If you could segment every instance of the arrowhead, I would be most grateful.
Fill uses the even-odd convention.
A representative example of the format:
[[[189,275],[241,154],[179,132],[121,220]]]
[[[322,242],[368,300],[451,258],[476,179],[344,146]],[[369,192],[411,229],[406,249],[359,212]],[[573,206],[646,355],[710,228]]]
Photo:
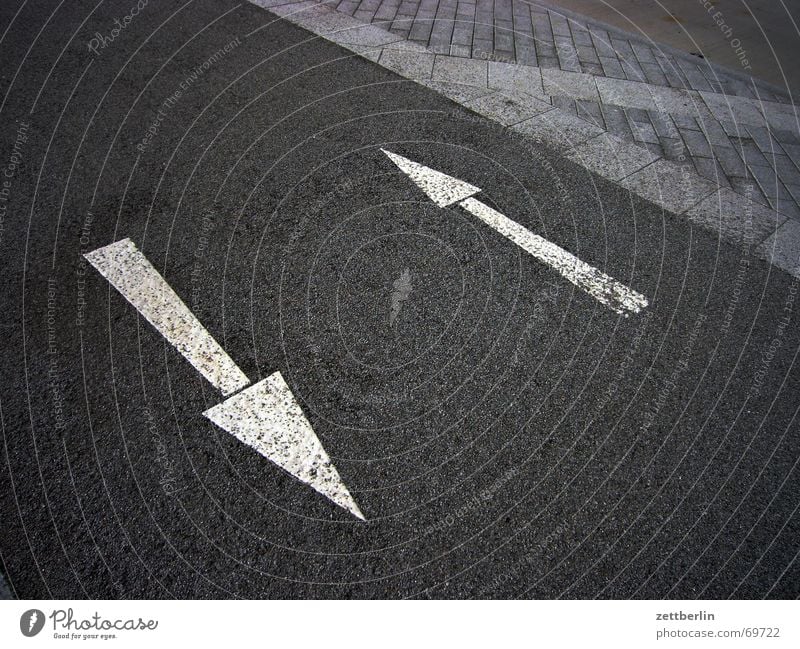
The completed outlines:
[[[434,203],[441,207],[445,207],[465,199],[481,191],[480,189],[470,184],[427,167],[384,149],[380,149],[396,164],[399,169],[409,176],[419,188],[423,190]]]
[[[341,479],[337,471],[280,373],[275,373],[203,413],[210,420],[297,478],[362,520],[365,518]]]

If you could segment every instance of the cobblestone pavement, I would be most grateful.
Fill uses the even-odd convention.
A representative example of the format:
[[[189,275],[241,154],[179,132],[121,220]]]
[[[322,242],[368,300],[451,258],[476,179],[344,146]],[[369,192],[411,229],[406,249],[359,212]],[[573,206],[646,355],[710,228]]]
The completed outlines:
[[[604,131],[634,143],[661,158],[692,166],[701,177],[746,196],[800,221],[800,138],[795,112],[787,97],[764,83],[749,81],[733,72],[586,19],[539,4],[513,0],[343,0],[324,3],[363,22],[369,22],[441,55],[520,65],[513,75],[519,85],[536,88],[544,100]]]

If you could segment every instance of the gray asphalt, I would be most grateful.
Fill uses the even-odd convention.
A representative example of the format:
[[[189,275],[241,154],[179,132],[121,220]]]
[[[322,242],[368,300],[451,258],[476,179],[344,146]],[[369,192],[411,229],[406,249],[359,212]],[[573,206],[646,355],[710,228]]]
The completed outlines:
[[[529,144],[433,93],[251,6],[220,0],[150,3],[97,55],[86,47],[96,31],[107,35],[134,0],[100,5],[77,1],[59,9],[41,33],[55,2],[24,5],[11,1],[0,6],[3,57],[2,174],[25,121],[2,221],[2,457],[0,474],[2,571],[17,598],[277,597],[792,598],[800,596],[800,560],[797,283],[744,248],[732,246],[546,150]],[[132,238],[252,381],[280,369],[369,521],[357,521],[201,417],[221,397],[80,255],[124,237]],[[379,151],[380,146],[474,184],[488,204],[644,294],[652,302],[645,313],[624,318],[605,308],[458,207],[438,209]],[[407,268],[411,289],[390,324],[393,285]],[[187,83],[217,50],[238,37],[239,43]],[[188,87],[175,102],[163,104],[183,83]]]

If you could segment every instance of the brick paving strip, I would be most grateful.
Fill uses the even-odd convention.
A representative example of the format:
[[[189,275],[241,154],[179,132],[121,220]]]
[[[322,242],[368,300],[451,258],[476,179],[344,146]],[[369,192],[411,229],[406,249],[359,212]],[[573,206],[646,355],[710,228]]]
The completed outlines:
[[[729,241],[753,244],[757,255],[800,278],[800,129],[795,105],[768,84],[748,82],[734,72],[693,60],[692,56],[649,44],[617,30],[535,5],[508,0],[464,3],[457,0],[296,0],[250,0],[277,15],[409,79],[433,89],[521,137],[558,150],[563,156],[700,226],[720,232]]]

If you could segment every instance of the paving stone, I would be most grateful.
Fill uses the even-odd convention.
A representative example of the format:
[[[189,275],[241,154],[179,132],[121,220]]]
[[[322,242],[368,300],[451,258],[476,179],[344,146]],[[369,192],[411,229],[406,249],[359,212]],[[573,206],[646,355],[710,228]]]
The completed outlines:
[[[575,116],[569,115],[557,110],[552,110],[519,123],[511,127],[514,131],[524,134],[535,141],[563,151],[573,149],[592,137],[600,135],[602,130]]]
[[[534,67],[538,67],[538,58],[534,46],[527,47],[520,44],[520,41],[518,40],[515,47],[515,59],[522,65]]]
[[[591,25],[589,29],[589,33],[594,47],[599,57],[608,57],[616,60],[617,56],[612,44],[611,44],[609,35],[606,31]]]
[[[627,117],[623,108],[601,103],[600,105],[606,127],[612,134],[628,139],[632,139],[633,137]]]
[[[648,111],[647,115],[657,134],[661,138],[679,138],[680,136],[678,130],[669,114],[659,111]]]
[[[655,55],[650,47],[642,43],[636,42],[632,42],[631,45],[633,52],[640,63],[656,63]]]
[[[591,51],[597,55],[591,36],[588,29],[583,29],[581,30],[577,29],[574,23],[571,24],[572,30],[572,39],[578,49],[591,49]]]
[[[714,184],[698,176],[686,167],[682,167],[666,160],[659,160],[622,180],[621,184],[625,187],[641,196],[645,197],[669,211],[680,214],[689,209],[714,192],[717,188]]]
[[[759,105],[766,118],[767,121],[771,127],[781,130],[785,130],[796,133],[800,132],[800,116],[796,107],[790,104],[783,104],[778,102],[768,101],[763,101]]]
[[[661,68],[667,81],[668,87],[683,89],[689,89],[690,85],[681,71],[670,62],[659,62]]]
[[[671,118],[679,129],[683,130],[686,129],[700,130],[698,124],[693,116],[679,113],[671,115]]]
[[[421,82],[426,86],[434,90],[460,104],[464,104],[469,101],[478,97],[492,93],[491,89],[462,84],[429,80]]]
[[[605,123],[599,103],[585,100],[576,100],[576,111],[578,117],[598,127],[605,129]]]
[[[706,91],[711,92],[713,91],[713,87],[701,72],[694,70],[688,70],[684,69],[685,76],[688,81],[690,88],[699,91]]]
[[[755,245],[772,235],[785,219],[776,212],[729,189],[722,188],[696,205],[687,212],[688,218],[694,223],[721,232],[727,240]]]
[[[620,62],[627,79],[633,81],[646,82],[646,76],[638,61],[631,57],[621,57]]]
[[[544,112],[553,110],[549,103],[537,100],[533,97],[512,91],[491,93],[469,101],[464,104],[476,112],[506,126],[512,125]]]
[[[800,221],[800,208],[791,198],[780,198],[775,206],[774,206],[780,214],[787,216],[791,220]]]
[[[577,116],[577,101],[569,97],[553,96],[555,97],[551,97],[551,102],[553,106],[567,113]]]
[[[781,144],[781,147],[788,156],[792,159],[794,163],[800,166],[800,145]]]
[[[392,1],[388,0],[380,5],[374,16],[373,20],[378,21],[393,21],[397,14],[401,3],[396,0]]]
[[[644,142],[646,143],[638,142],[633,143],[637,146],[642,147],[649,151],[658,158],[664,158],[663,150],[660,143],[656,143]]]
[[[656,110],[657,106],[646,84],[631,81],[606,78],[597,78],[596,83],[602,103],[651,110]]]
[[[747,174],[745,165],[740,156],[733,147],[727,147],[719,146],[713,147],[714,158],[718,161],[726,176],[745,177]]]
[[[748,169],[757,182],[761,190],[772,205],[776,202],[781,192],[782,187],[774,169],[764,166],[751,165]]]
[[[436,56],[432,76],[432,80],[444,81],[481,87],[487,87],[488,81],[488,62],[474,59],[465,59],[440,56]]]
[[[365,47],[379,47],[400,40],[400,37],[384,30],[377,26],[369,25],[363,25],[340,31],[325,35],[335,42],[341,44],[350,44],[359,45]]]
[[[697,92],[674,88],[665,88],[649,85],[648,88],[659,110],[672,114],[682,113],[695,116],[700,115],[711,115],[701,101]]]
[[[730,137],[748,137],[749,133],[748,133],[745,125],[740,123],[727,120],[719,120],[719,123],[725,132]]]
[[[785,185],[800,185],[800,171],[791,160],[788,156],[782,155],[775,155],[771,162],[776,171],[778,176]]]
[[[553,34],[558,35],[570,36],[571,32],[569,27],[568,20],[564,17],[552,11],[548,11]]]
[[[542,79],[542,71],[538,68],[532,68],[525,66],[504,63],[488,62],[488,77],[489,87],[497,89],[512,90],[528,93],[544,99],[546,98],[543,88]]]
[[[741,138],[732,138],[731,141],[734,145],[738,144],[738,148],[743,160],[748,167],[757,166],[769,167],[769,162],[757,145],[752,140]]]
[[[538,54],[538,48],[537,53],[539,64],[542,69],[559,69],[559,62],[557,58]]]
[[[418,17],[415,21],[409,33],[409,39],[427,43],[430,37],[432,29],[432,21],[425,19],[421,19]]]
[[[704,134],[700,131],[686,130],[680,130],[682,138],[686,144],[690,154],[693,156],[708,157],[712,155],[711,147]]]
[[[794,185],[796,184],[786,184],[786,187],[793,199],[795,203],[800,204],[800,184]]]
[[[768,201],[752,178],[746,177],[748,178],[729,177],[732,188],[735,192],[741,195],[746,196],[752,200],[764,206],[769,207]]]
[[[473,58],[480,60],[486,60],[486,58],[491,56],[493,52],[493,45],[491,40],[484,40],[476,38],[473,38],[472,48]]]
[[[697,121],[703,132],[710,143],[717,146],[730,146],[730,140],[724,129],[717,120],[709,116],[698,116]]]
[[[625,113],[629,120],[636,122],[649,124],[650,122],[647,110],[636,108],[626,108]]]
[[[687,159],[687,154],[688,152],[684,143],[680,138],[659,137],[659,142],[665,158],[674,162],[685,163]]]
[[[474,38],[493,43],[494,35],[494,27],[492,22],[485,23],[483,22],[477,21],[474,26]]]
[[[459,57],[468,58],[471,56],[471,47],[468,45],[452,44],[450,47],[450,55]]]
[[[585,73],[591,74],[595,76],[602,76],[604,73],[602,66],[598,64],[586,63],[582,63],[581,66],[582,71]]]
[[[625,73],[618,59],[602,56],[600,56],[600,62],[606,76],[610,78],[622,79],[626,79]]]
[[[381,54],[379,61],[380,64],[400,74],[405,77],[416,80],[430,79],[432,74],[434,62],[434,55],[430,54],[388,49],[384,49]]]
[[[707,92],[700,92],[701,97],[711,112],[720,120],[729,120],[747,125],[764,126],[766,121],[759,109],[756,101],[741,97],[735,97]]]
[[[605,133],[589,139],[567,153],[566,157],[580,164],[606,178],[613,180],[619,180],[632,174],[658,159],[658,156],[643,148],[634,145],[614,136]]]
[[[715,159],[697,156],[693,156],[692,161],[699,176],[711,181],[722,187],[730,188],[730,184],[727,177],[722,169]]]
[[[618,57],[622,59],[633,59],[635,56],[630,42],[621,38],[618,34],[611,34],[610,37],[611,44]]]
[[[576,99],[595,101],[600,100],[594,77],[584,74],[551,69],[542,69],[542,77],[544,92],[549,95],[567,96]]]
[[[654,63],[640,63],[642,69],[646,80],[650,83],[663,86],[667,86],[667,79],[658,63],[652,62]]]
[[[634,139],[638,142],[655,144],[659,144],[659,138],[654,129],[650,123],[631,122],[631,129]]]
[[[576,50],[578,56],[578,60],[582,63],[593,63],[600,66],[600,59],[592,46],[580,45],[574,49]]]
[[[772,134],[782,146],[785,144],[800,144],[800,133],[780,129],[772,128]]]
[[[800,222],[788,219],[758,247],[757,252],[765,259],[774,265],[786,271],[796,275],[800,269],[800,232]]]

